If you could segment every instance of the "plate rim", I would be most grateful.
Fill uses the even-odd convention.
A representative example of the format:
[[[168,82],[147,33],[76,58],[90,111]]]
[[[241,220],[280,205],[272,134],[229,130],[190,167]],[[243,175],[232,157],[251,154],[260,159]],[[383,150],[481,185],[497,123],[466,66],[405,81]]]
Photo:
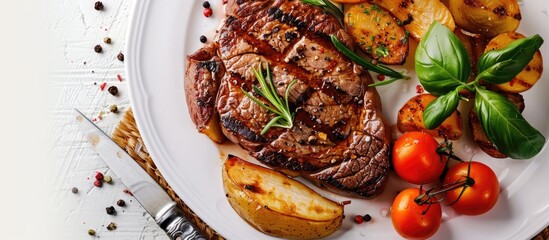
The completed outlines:
[[[149,106],[151,98],[141,84],[144,80],[142,76],[141,67],[140,51],[142,38],[139,36],[143,33],[144,23],[150,10],[150,5],[159,1],[145,0],[134,1],[130,17],[130,21],[126,38],[126,52],[128,56],[125,67],[127,75],[130,103],[134,111],[136,123],[142,135],[143,141],[150,144],[148,149],[150,154],[153,159],[170,159],[169,155],[163,147],[153,143],[160,141],[159,137],[154,130],[153,119],[142,112],[150,112]],[[545,227],[549,224],[549,209],[541,210],[541,214],[537,214],[533,218],[529,218],[524,221],[517,232],[510,237],[533,237]],[[175,186],[174,189],[184,202],[205,222],[216,231],[221,234],[220,229],[216,228],[211,219],[204,214],[203,207],[200,203],[195,194],[191,194],[187,191],[178,191]],[[173,172],[160,162],[155,162],[161,173],[168,173],[163,175],[168,183],[174,183],[173,174],[168,174]],[[172,186],[186,185],[186,183],[179,182],[175,185],[169,184]],[[546,143],[543,152],[547,153],[547,147],[549,143]],[[139,102],[140,97],[145,96],[144,102]],[[523,230],[528,229],[527,233],[519,229]],[[191,10],[184,10],[188,13]],[[186,187],[184,189],[191,189]]]

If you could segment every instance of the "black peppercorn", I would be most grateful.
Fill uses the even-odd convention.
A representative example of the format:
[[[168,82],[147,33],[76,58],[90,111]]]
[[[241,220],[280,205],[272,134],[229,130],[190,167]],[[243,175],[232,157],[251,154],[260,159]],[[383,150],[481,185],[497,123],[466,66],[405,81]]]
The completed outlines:
[[[207,42],[207,37],[203,35],[201,35],[200,38],[200,42],[205,43]]]
[[[101,45],[97,45],[94,47],[94,51],[97,53],[101,53],[102,52],[102,48]]]
[[[367,214],[363,216],[364,221],[367,222],[371,221],[372,219],[372,217],[368,214]]]
[[[117,105],[111,105],[110,107],[110,111],[113,113],[118,113],[118,109]],[[110,181],[108,182],[112,181],[112,178],[109,177],[109,178]],[[105,181],[107,182],[106,179]]]
[[[95,2],[94,6],[95,10],[100,11],[104,9],[104,6],[102,2],[100,1],[96,1],[98,2]]]
[[[208,1],[204,1],[202,6],[205,8],[210,8],[210,3]]]
[[[106,228],[110,231],[116,230],[117,226],[114,222],[111,222]]]
[[[108,92],[114,96],[116,96],[118,93],[118,88],[116,86],[112,86],[108,88]]]
[[[124,207],[125,205],[125,201],[121,199],[119,200],[118,200],[116,204],[120,207]]]
[[[112,206],[108,207],[106,209],[107,214],[112,215],[116,213],[116,211],[114,207]]]
[[[119,53],[117,56],[117,58],[118,60],[123,62],[124,60],[124,54],[123,53]]]
[[[71,189],[71,191],[73,194],[77,194],[78,192],[78,188],[74,187]]]

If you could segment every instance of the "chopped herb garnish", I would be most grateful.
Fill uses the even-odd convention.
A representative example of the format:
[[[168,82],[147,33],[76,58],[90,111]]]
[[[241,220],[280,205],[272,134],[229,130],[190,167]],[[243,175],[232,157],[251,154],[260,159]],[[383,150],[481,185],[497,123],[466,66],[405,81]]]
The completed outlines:
[[[368,15],[370,15],[370,10],[368,9],[364,9],[364,13]]]
[[[290,90],[297,80],[291,81],[286,89],[284,98],[281,98],[276,92],[270,70],[269,65],[266,66],[266,77],[263,73],[263,63],[260,63],[259,69],[251,68],[256,78],[260,85],[261,89],[256,86],[253,86],[253,91],[266,99],[271,104],[266,104],[243,89],[241,89],[244,94],[253,101],[265,109],[277,115],[277,116],[270,120],[266,125],[261,132],[262,135],[268,131],[271,127],[292,128],[294,115],[290,110],[288,99],[288,97]]]
[[[384,45],[380,45],[382,46],[379,46],[375,48],[375,52],[376,56],[381,57],[385,57],[389,55],[389,49]]]
[[[380,13],[384,11],[379,7],[379,6],[374,4],[373,6],[372,4],[372,10],[380,12]]]

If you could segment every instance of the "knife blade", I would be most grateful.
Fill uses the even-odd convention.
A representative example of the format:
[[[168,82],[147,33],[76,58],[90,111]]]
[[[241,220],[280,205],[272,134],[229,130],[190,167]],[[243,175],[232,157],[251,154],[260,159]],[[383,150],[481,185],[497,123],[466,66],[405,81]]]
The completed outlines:
[[[130,190],[132,194],[145,209],[154,218],[156,222],[167,234],[170,239],[201,240],[206,238],[198,230],[183,214],[176,204],[154,179],[140,166],[136,163],[134,159],[121,148],[104,132],[88,118],[78,110],[74,109],[79,128],[96,151],[109,167],[119,178],[126,187]]]

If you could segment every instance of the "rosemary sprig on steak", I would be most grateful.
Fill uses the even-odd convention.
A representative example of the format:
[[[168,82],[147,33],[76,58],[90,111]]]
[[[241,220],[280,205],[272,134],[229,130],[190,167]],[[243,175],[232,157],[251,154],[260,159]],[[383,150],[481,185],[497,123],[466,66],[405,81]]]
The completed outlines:
[[[267,100],[270,104],[268,105],[263,102],[248,92],[243,89],[241,89],[244,94],[253,101],[265,109],[277,115],[267,123],[261,132],[261,136],[272,127],[292,128],[294,116],[290,109],[288,99],[289,91],[296,82],[296,80],[291,81],[286,89],[284,98],[279,97],[273,84],[272,75],[268,63],[266,65],[266,78],[263,73],[263,63],[259,63],[259,69],[252,67],[252,70],[261,87],[253,86],[253,90],[258,94]]]
[[[343,12],[334,4],[331,1],[327,0],[302,0],[302,2],[316,6],[317,6],[321,7],[324,11],[329,13],[335,16],[341,21],[343,20]]]

